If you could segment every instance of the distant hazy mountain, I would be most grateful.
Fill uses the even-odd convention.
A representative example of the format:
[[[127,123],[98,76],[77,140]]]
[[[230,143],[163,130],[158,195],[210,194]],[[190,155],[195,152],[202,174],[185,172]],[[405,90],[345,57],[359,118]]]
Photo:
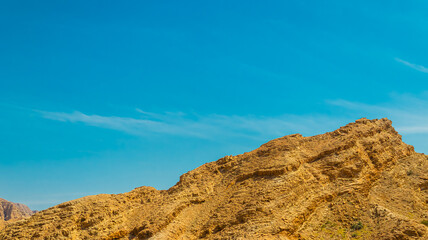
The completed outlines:
[[[30,208],[23,204],[10,202],[4,199],[0,198],[0,228],[4,227],[7,223],[9,223],[25,218],[29,217],[33,215],[33,211],[29,209]]]

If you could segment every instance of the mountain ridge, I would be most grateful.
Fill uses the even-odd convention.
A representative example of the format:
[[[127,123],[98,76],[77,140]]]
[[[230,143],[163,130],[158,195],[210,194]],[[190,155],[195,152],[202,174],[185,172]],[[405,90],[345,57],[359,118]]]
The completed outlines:
[[[388,119],[360,119],[334,131],[310,137],[294,134],[272,140],[249,152],[235,156],[227,156],[199,167],[182,175],[178,183],[166,191],[143,186],[123,194],[104,194],[86,197],[61,204],[38,213],[29,219],[13,224],[0,231],[0,239],[213,239],[422,239],[427,236],[428,227],[422,224],[428,217],[428,157],[415,152],[412,146],[405,144]]]

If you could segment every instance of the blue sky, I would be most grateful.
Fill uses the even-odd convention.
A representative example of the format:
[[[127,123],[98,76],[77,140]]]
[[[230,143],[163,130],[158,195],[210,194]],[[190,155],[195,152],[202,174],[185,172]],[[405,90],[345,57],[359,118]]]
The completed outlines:
[[[425,45],[428,41],[428,2],[419,1],[213,1],[22,1],[0,1],[0,170],[0,197],[29,205],[32,209],[43,209],[65,201],[92,194],[126,192],[143,185],[166,189],[175,184],[180,175],[204,163],[213,161],[225,155],[238,154],[251,150],[271,139],[298,132],[308,136],[333,130],[359,118],[390,118],[407,143],[414,145],[419,152],[428,152],[428,49]]]

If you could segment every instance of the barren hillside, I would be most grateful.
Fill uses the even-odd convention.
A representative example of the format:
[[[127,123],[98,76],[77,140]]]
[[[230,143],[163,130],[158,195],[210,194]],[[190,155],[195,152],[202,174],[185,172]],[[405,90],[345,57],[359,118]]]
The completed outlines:
[[[179,182],[168,190],[159,191],[151,187],[140,187],[126,194],[90,196],[64,203],[35,214],[31,218],[8,226],[0,232],[0,239],[428,239],[428,156],[414,152],[413,147],[405,144],[388,119],[372,120],[362,119],[328,133],[311,137],[304,137],[298,134],[287,136],[273,140],[250,152],[235,156],[228,156],[206,164],[181,176]]]

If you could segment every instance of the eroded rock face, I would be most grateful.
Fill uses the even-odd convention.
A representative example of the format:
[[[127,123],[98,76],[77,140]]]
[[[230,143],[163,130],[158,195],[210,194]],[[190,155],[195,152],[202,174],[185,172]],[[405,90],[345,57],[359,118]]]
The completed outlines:
[[[33,214],[33,211],[29,209],[26,205],[18,203],[9,202],[9,201],[0,198],[0,229],[4,227],[6,224],[29,217]]]
[[[428,227],[421,222],[428,219],[428,157],[422,154],[415,153],[412,146],[406,145],[387,119],[375,120],[362,119],[329,133],[306,138],[298,134],[286,136],[266,143],[256,150],[236,156],[228,156],[204,165],[181,176],[179,182],[168,190],[159,191],[150,187],[140,187],[126,194],[90,196],[61,204],[36,214],[29,219],[9,226],[0,232],[0,239],[348,239],[428,239]]]

